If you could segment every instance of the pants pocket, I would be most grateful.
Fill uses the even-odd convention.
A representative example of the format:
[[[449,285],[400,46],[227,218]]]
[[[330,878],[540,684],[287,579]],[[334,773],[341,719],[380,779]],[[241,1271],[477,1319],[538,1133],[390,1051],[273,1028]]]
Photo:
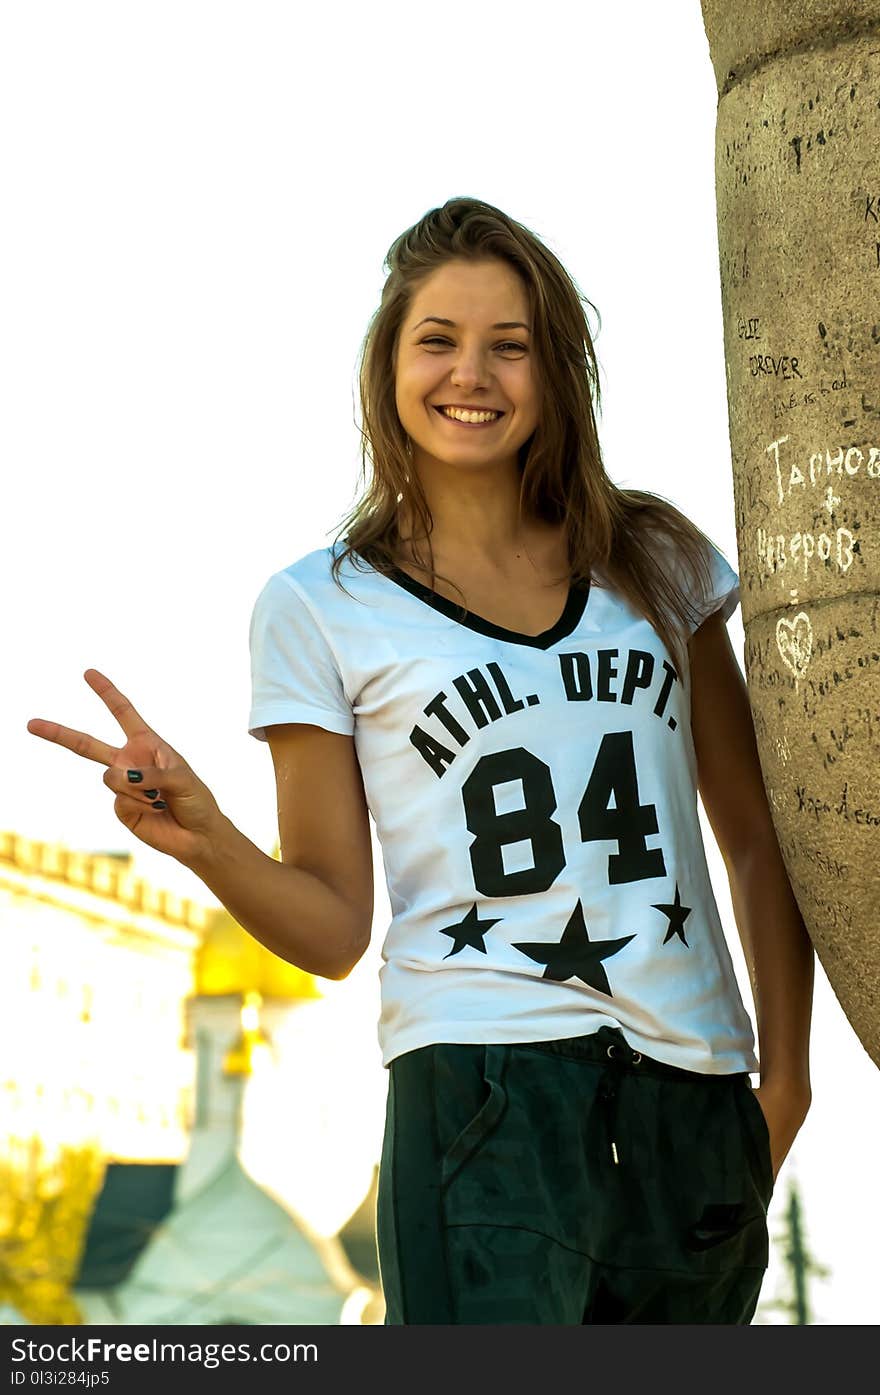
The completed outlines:
[[[445,1191],[466,1163],[470,1161],[485,1143],[503,1118],[508,1102],[504,1079],[509,1053],[509,1045],[444,1045],[434,1047],[434,1090],[441,1158],[441,1190]]]
[[[756,1172],[756,1180],[766,1204],[769,1205],[775,1186],[773,1172],[770,1136],[766,1118],[750,1084],[746,1082],[736,1093],[739,1111],[743,1123],[752,1162]]]

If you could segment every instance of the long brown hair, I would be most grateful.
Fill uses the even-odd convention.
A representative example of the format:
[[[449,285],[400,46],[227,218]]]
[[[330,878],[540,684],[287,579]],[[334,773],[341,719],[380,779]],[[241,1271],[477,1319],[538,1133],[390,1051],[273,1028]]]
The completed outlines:
[[[384,573],[396,566],[400,551],[400,500],[428,538],[432,587],[438,575],[463,596],[456,583],[435,570],[430,538],[433,519],[408,451],[409,439],[397,414],[395,388],[399,334],[413,294],[428,275],[453,258],[478,262],[492,258],[504,260],[518,273],[527,290],[532,326],[532,354],[543,393],[539,426],[519,451],[520,484],[519,513],[565,527],[572,583],[586,579],[611,586],[654,626],[681,673],[686,659],[682,628],[698,619],[686,587],[707,598],[711,583],[705,534],[670,501],[655,493],[617,487],[605,473],[592,403],[601,406],[598,367],[584,305],[592,306],[556,257],[533,232],[493,206],[474,198],[456,197],[429,212],[394,240],[384,260],[388,275],[362,345],[359,375],[363,493],[338,530],[332,568],[335,579],[346,556]],[[687,570],[684,586],[664,563],[663,544],[671,545]]]

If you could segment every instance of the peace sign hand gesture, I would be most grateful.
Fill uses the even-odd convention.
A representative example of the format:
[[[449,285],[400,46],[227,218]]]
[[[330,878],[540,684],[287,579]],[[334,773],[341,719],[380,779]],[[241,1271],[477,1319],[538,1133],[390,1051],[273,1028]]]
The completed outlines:
[[[99,695],[118,722],[127,739],[118,749],[86,734],[36,717],[26,723],[31,733],[108,767],[102,781],[117,793],[114,807],[117,817],[136,837],[155,850],[169,854],[185,866],[209,856],[213,838],[224,818],[212,794],[181,756],[148,727],[127,698],[99,671],[89,668],[83,675],[90,687]],[[140,772],[142,780],[131,782],[128,771]]]

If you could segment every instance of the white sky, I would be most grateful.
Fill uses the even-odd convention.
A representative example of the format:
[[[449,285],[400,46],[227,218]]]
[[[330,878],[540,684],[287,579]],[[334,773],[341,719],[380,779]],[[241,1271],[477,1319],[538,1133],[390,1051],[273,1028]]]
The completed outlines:
[[[5,6],[0,51],[2,354],[4,499],[0,575],[6,605],[0,827],[90,850],[131,849],[144,876],[216,905],[196,876],[140,844],[116,819],[102,769],[27,733],[28,718],[44,716],[116,742],[118,728],[81,675],[91,665],[107,674],[210,786],[231,820],[267,852],[278,833],[269,747],[248,736],[250,609],[268,575],[329,540],[357,494],[356,355],[385,278],[381,260],[397,233],[454,194],[481,196],[531,227],[560,257],[602,316],[596,340],[604,399],[599,425],[606,466],[616,484],[659,490],[710,533],[737,570],[714,194],[715,85],[698,0],[680,4],[478,3],[466,22],[402,0],[318,7],[273,3],[90,3]],[[812,1055],[814,1105],[776,1186],[770,1233],[780,1233],[789,1179],[800,1183],[810,1249],[834,1273],[810,1288],[816,1323],[877,1323],[874,1267],[880,1232],[874,1197],[880,1142],[880,1078],[818,969]],[[374,947],[341,990],[377,1007],[378,948],[390,913],[378,859]],[[701,808],[715,894],[751,1011],[724,868]],[[352,1055],[374,1058],[376,1160],[386,1079],[369,1011],[350,1042]],[[777,1253],[764,1285],[759,1321],[786,1320],[768,1308],[782,1277]],[[739,608],[728,626],[739,658],[744,638]]]

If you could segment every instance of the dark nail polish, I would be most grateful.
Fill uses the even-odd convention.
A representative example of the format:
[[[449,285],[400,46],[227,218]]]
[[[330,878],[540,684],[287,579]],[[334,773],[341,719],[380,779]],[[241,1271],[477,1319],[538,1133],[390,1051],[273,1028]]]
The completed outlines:
[[[143,792],[146,797],[152,800],[157,797],[159,792],[158,789],[154,789],[150,790],[146,790]]]
[[[152,807],[158,809],[167,809],[167,803],[160,799],[153,801],[151,808]]]
[[[128,780],[133,783],[139,782],[143,780],[142,772],[138,770],[128,770],[127,772]]]

